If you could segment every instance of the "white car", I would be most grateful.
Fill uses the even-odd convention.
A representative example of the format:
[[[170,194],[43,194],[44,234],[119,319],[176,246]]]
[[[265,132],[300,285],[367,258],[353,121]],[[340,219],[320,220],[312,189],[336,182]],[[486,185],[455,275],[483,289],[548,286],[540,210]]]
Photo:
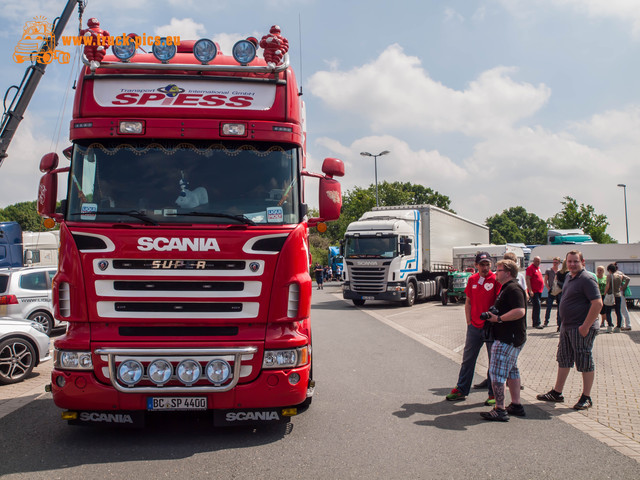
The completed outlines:
[[[16,319],[28,319],[42,324],[46,334],[50,335],[53,328],[62,324],[61,322],[54,320],[52,300],[52,280],[58,269],[54,266],[38,267],[7,268],[0,270],[0,317],[10,317]]]
[[[42,325],[36,322],[28,320],[17,320],[12,318],[2,317],[0,321],[0,385],[16,383],[25,379],[37,365],[51,359],[50,350],[50,338],[44,333]]]

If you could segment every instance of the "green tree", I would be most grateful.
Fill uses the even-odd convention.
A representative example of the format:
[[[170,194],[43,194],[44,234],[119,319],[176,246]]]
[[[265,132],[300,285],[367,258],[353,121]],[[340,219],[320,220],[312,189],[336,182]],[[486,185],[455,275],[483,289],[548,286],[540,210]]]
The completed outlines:
[[[430,204],[455,213],[450,207],[451,202],[450,198],[435,191],[430,188],[408,182],[383,182],[378,184],[379,205],[385,206]],[[346,191],[343,196],[343,202],[340,219],[334,222],[329,223],[325,235],[329,238],[332,245],[337,245],[342,239],[348,225],[357,220],[366,212],[376,206],[375,185],[371,184],[368,188],[356,187],[352,190]]]
[[[37,212],[37,204],[35,200],[30,202],[22,202],[10,205],[0,210],[0,218],[4,221],[15,221],[19,223],[23,231],[43,231],[47,230],[44,226],[41,218]]]
[[[497,214],[486,219],[486,224],[490,229],[490,241],[495,244],[514,243],[523,243],[529,245],[546,243],[547,223],[535,214],[527,212],[524,207],[519,206],[506,209],[500,214]]]
[[[552,227],[560,229],[571,229],[578,228],[583,230],[586,234],[590,235],[595,242],[600,243],[618,243],[615,239],[606,233],[606,228],[610,225],[605,214],[596,214],[594,207],[590,205],[580,204],[573,198],[569,196],[565,196],[562,202],[563,208],[561,211],[549,219],[548,222]]]

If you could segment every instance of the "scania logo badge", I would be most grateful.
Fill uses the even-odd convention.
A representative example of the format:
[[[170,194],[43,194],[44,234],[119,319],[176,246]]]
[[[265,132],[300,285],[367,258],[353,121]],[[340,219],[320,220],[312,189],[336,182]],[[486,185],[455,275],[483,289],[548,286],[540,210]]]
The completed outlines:
[[[108,261],[104,260],[101,260],[98,264],[98,266],[101,271],[105,271],[108,267],[109,265]]]
[[[250,270],[255,273],[256,272],[259,270],[260,266],[261,265],[257,262],[251,262],[249,265]]]

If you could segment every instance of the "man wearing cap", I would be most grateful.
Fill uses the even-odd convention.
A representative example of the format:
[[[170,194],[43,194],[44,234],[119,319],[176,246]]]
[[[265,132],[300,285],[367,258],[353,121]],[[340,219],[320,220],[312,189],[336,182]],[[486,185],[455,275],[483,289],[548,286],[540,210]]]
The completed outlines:
[[[480,318],[481,314],[488,311],[490,307],[494,305],[500,287],[494,274],[491,270],[491,256],[486,252],[478,252],[475,261],[478,272],[470,276],[465,291],[466,298],[465,307],[465,313],[467,329],[463,358],[457,384],[445,398],[450,401],[464,400],[469,393],[474,375],[477,358],[483,344],[485,344],[484,327],[485,321]],[[487,405],[495,405],[491,381],[488,386],[489,397],[485,403]],[[491,344],[487,342],[487,351],[490,356]]]

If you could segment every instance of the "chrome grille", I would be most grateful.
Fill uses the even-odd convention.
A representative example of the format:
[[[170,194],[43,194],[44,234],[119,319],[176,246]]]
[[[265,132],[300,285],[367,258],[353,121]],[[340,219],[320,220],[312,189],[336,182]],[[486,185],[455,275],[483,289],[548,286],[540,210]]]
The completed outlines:
[[[380,293],[385,291],[386,285],[387,266],[365,266],[367,267],[349,266],[349,276],[352,290],[362,294],[367,294]]]

